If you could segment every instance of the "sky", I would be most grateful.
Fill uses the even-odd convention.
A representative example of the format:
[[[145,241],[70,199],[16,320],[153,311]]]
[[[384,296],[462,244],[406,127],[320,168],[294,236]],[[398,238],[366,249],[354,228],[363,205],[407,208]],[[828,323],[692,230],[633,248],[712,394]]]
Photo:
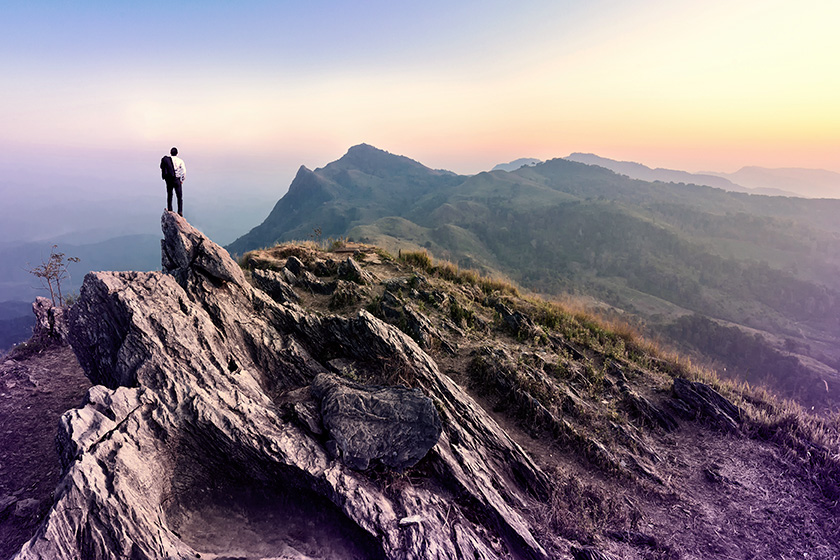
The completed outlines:
[[[362,142],[415,159],[431,167],[472,174],[520,157],[553,158],[581,151],[662,168],[732,172],[745,165],[840,169],[840,1],[717,0],[459,1],[184,1],[5,1],[0,20],[0,177],[5,199],[42,191],[60,196],[161,189],[156,163],[172,144],[178,146],[188,167],[188,183],[236,198],[274,199],[286,189],[299,165],[320,168]]]

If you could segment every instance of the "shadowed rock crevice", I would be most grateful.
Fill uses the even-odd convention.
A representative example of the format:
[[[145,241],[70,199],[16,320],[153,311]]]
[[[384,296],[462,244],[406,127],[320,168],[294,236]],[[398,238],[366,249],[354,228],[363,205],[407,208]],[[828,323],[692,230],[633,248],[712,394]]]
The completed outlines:
[[[276,464],[261,462],[260,457],[247,457],[208,439],[204,433],[200,439],[188,443],[184,437],[171,457],[173,472],[169,480],[170,489],[164,501],[165,520],[175,535],[205,558],[267,558],[272,557],[336,560],[348,558],[385,559],[384,551],[374,537],[363,530],[323,494],[325,488],[316,479],[301,471]]]

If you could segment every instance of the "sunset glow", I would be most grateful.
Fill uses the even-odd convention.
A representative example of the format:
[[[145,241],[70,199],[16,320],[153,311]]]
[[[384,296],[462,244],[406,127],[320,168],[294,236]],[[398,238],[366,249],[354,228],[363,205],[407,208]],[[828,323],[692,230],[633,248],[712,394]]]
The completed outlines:
[[[83,8],[60,2],[5,6],[0,36],[4,54],[0,66],[5,77],[0,115],[4,130],[0,144],[7,157],[27,151],[84,153],[107,149],[116,153],[157,152],[174,143],[204,154],[247,154],[276,161],[283,174],[302,163],[316,167],[340,156],[349,146],[363,141],[432,165],[470,174],[518,157],[552,158],[580,151],[662,167],[732,171],[743,165],[820,167],[840,171],[840,35],[836,31],[840,5],[833,1],[668,2],[652,0],[630,4],[603,0],[596,2],[528,2],[513,8],[500,2],[428,3],[410,8],[384,2],[247,3],[247,8],[225,3],[87,3]],[[171,17],[161,26],[159,14],[164,7]]]

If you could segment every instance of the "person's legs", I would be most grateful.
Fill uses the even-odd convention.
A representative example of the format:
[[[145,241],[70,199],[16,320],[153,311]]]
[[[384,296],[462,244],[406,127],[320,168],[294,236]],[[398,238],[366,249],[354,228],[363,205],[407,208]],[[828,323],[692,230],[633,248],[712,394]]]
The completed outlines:
[[[178,213],[181,216],[183,216],[183,212],[182,189],[182,184],[180,180],[175,180],[175,192],[177,197]]]
[[[167,180],[166,182],[167,196],[167,210],[171,212],[172,210],[172,206],[173,186],[171,181]],[[180,193],[177,199],[180,201]],[[179,191],[180,192],[180,188]]]

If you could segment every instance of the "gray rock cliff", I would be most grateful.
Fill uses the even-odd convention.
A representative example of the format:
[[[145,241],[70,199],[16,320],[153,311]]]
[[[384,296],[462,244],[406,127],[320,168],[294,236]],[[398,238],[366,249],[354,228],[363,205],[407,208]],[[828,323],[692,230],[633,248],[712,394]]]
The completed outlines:
[[[546,558],[525,515],[549,481],[529,456],[405,334],[363,310],[351,318],[308,313],[296,304],[285,286],[276,289],[280,302],[253,286],[228,254],[174,213],[163,213],[162,272],[93,272],[86,276],[79,300],[68,313],[69,341],[93,386],[82,407],[63,414],[58,440],[64,473],[52,508],[35,536],[21,548],[16,559],[299,558],[487,559],[496,558]],[[352,363],[372,371],[399,369],[413,388],[366,387],[329,374],[331,363]]]

